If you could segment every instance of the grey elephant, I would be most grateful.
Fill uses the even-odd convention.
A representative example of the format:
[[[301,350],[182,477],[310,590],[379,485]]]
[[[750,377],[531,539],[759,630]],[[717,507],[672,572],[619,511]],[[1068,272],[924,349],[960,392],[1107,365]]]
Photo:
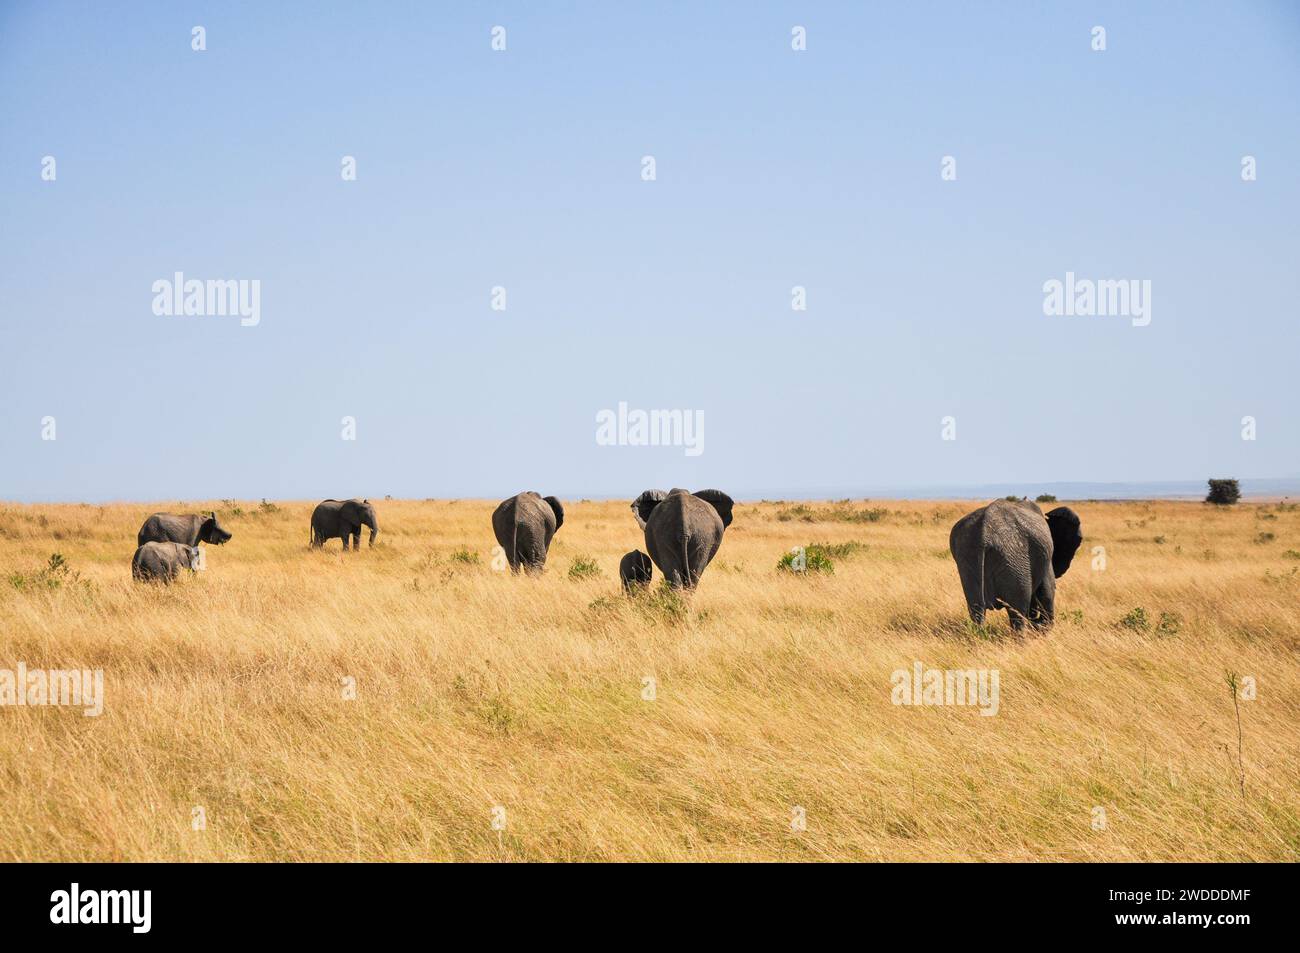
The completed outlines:
[[[349,549],[349,538],[357,551],[360,547],[360,530],[363,525],[369,528],[369,546],[373,547],[378,531],[377,517],[373,505],[366,499],[359,501],[354,499],[343,501],[328,499],[318,504],[312,514],[310,544],[314,548],[322,547],[328,539],[341,538],[344,552]]]
[[[550,543],[564,521],[564,511],[561,502],[555,496],[541,497],[535,492],[529,491],[520,493],[502,502],[492,514],[492,526],[496,540],[505,552],[512,572],[517,573],[521,568],[529,572],[540,572],[544,567]]]
[[[647,586],[652,581],[653,571],[652,563],[648,555],[638,550],[634,550],[624,555],[621,560],[619,570],[624,591],[629,593]]]
[[[1037,628],[1047,629],[1054,622],[1056,579],[1064,575],[1082,541],[1079,518],[1069,507],[1057,507],[1044,515],[1035,502],[997,500],[961,518],[950,532],[950,550],[956,562],[971,621],[982,624],[986,610],[1007,609],[1013,630],[1020,631],[1027,622]]]
[[[703,572],[720,547],[724,531],[732,522],[733,500],[719,490],[704,490],[693,493],[676,488],[666,493],[661,490],[646,490],[630,505],[638,524],[643,530],[649,555],[673,588],[695,589]]]
[[[201,542],[219,546],[232,539],[232,534],[219,525],[214,510],[210,514],[176,515],[164,513],[155,513],[148,517],[138,532],[137,541],[138,547],[150,542],[173,542],[195,547]]]
[[[139,546],[132,559],[132,577],[138,581],[157,581],[170,584],[184,569],[194,570],[198,568],[200,551],[198,546],[168,541],[164,542],[150,541]]]

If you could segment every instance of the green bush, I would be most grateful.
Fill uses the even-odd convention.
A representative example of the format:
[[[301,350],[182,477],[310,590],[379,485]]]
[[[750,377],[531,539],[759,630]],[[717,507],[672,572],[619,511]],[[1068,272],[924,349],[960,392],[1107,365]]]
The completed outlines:
[[[465,546],[461,546],[451,553],[450,558],[451,561],[469,565],[477,565],[480,561],[480,557],[478,553],[469,549]]]
[[[1240,494],[1238,479],[1208,479],[1209,491],[1205,500],[1206,502],[1218,505],[1231,505],[1239,502]]]
[[[1058,498],[1054,495],[1045,493],[1036,497],[1036,502],[1041,504],[1044,503],[1056,503]]]
[[[814,544],[803,548],[804,552],[803,569],[797,565],[798,554],[792,551],[784,554],[776,566],[778,571],[801,573],[834,573],[833,563],[823,547]]]
[[[1140,607],[1136,607],[1128,612],[1125,616],[1120,619],[1119,625],[1130,630],[1144,632],[1150,630],[1150,622],[1144,608]]]
[[[574,559],[568,571],[568,575],[571,580],[579,580],[600,575],[600,570],[598,565],[594,560],[581,556]]]

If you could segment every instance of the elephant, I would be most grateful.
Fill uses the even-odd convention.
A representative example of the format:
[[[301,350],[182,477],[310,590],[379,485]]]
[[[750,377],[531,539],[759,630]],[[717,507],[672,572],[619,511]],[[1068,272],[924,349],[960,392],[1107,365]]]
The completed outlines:
[[[344,552],[349,549],[349,536],[352,540],[353,549],[359,551],[361,525],[369,527],[369,546],[373,547],[378,531],[377,518],[374,507],[367,499],[360,501],[353,499],[345,501],[328,499],[318,504],[311,517],[310,544],[312,548],[322,547],[328,539],[341,538]]]
[[[662,490],[645,490],[631,505],[635,518],[644,532],[648,554],[673,588],[695,589],[703,572],[720,547],[724,530],[732,521],[733,499],[718,490],[702,490],[693,494],[676,488],[665,494]]]
[[[555,496],[541,497],[535,492],[529,491],[520,493],[502,502],[492,514],[492,526],[496,540],[505,552],[512,573],[518,573],[521,568],[530,573],[541,572],[544,567],[550,543],[564,521],[564,511],[561,502]]]
[[[201,542],[219,546],[232,539],[232,534],[219,525],[214,510],[207,515],[179,515],[156,513],[148,517],[138,532],[137,541],[138,547],[150,542],[173,542],[195,547]]]
[[[137,548],[132,560],[132,576],[137,581],[159,581],[165,583],[171,583],[183,569],[197,570],[200,551],[198,546],[169,541],[151,541],[144,543]]]
[[[1013,630],[1019,632],[1026,622],[1039,629],[1048,629],[1054,622],[1056,579],[1064,575],[1083,539],[1078,516],[1069,507],[1057,507],[1044,515],[1035,502],[997,500],[961,518],[950,532],[950,550],[956,562],[971,621],[982,625],[986,610],[1007,609]]]
[[[629,593],[647,586],[652,581],[653,569],[649,556],[638,550],[634,550],[624,555],[621,560],[619,570],[624,591]]]

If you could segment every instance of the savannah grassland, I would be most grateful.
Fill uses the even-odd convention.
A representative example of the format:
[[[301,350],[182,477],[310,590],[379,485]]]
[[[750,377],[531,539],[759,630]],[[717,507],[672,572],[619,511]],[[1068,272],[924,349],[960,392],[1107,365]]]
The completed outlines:
[[[152,505],[0,505],[0,667],[103,668],[106,702],[98,719],[69,708],[0,707],[0,860],[1300,860],[1300,509],[1274,503],[1220,509],[1197,503],[1077,503],[1086,543],[1058,589],[1058,624],[1049,635],[1017,642],[1000,612],[982,632],[969,627],[946,536],[953,521],[976,503],[885,502],[742,504],[698,592],[686,601],[655,593],[630,601],[619,593],[617,559],[642,541],[626,502],[571,502],[540,579],[493,571],[488,501],[381,501],[379,545],[359,553],[307,550],[309,503],[164,502]],[[128,569],[138,527],[150,512],[216,510],[234,540],[207,553],[207,571],[169,588],[132,583]],[[1000,670],[1000,711],[892,705],[890,674],[919,660],[927,667]],[[791,575],[774,567],[792,545],[849,543],[832,554],[834,573]],[[1258,698],[1239,702],[1241,743],[1227,671],[1255,677]],[[806,809],[806,831],[791,830],[793,807]],[[1106,569],[1092,569],[1091,547],[1105,546]],[[505,807],[506,830],[491,829],[493,807]],[[1093,830],[1094,806],[1106,809],[1106,830]],[[206,830],[191,829],[195,806],[206,813]],[[642,699],[645,678],[655,678],[655,700]],[[343,699],[346,678],[355,679],[356,700]],[[67,566],[42,571],[56,552]]]

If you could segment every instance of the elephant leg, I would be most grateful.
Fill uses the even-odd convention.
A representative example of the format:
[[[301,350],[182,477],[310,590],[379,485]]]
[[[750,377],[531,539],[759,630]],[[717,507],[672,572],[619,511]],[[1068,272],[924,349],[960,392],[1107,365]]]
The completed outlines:
[[[359,551],[361,543],[359,528],[352,533],[353,551]]]
[[[1051,627],[1054,622],[1054,613],[1055,581],[1054,577],[1049,575],[1043,582],[1036,593],[1031,611],[1030,622],[1037,628],[1045,630]]]
[[[348,551],[349,547],[349,533],[345,528],[341,537],[342,539],[343,551]]]
[[[983,561],[979,554],[974,554],[964,549],[953,554],[957,565],[959,577],[971,622],[978,626],[984,623],[986,611],[984,601],[982,565]]]

